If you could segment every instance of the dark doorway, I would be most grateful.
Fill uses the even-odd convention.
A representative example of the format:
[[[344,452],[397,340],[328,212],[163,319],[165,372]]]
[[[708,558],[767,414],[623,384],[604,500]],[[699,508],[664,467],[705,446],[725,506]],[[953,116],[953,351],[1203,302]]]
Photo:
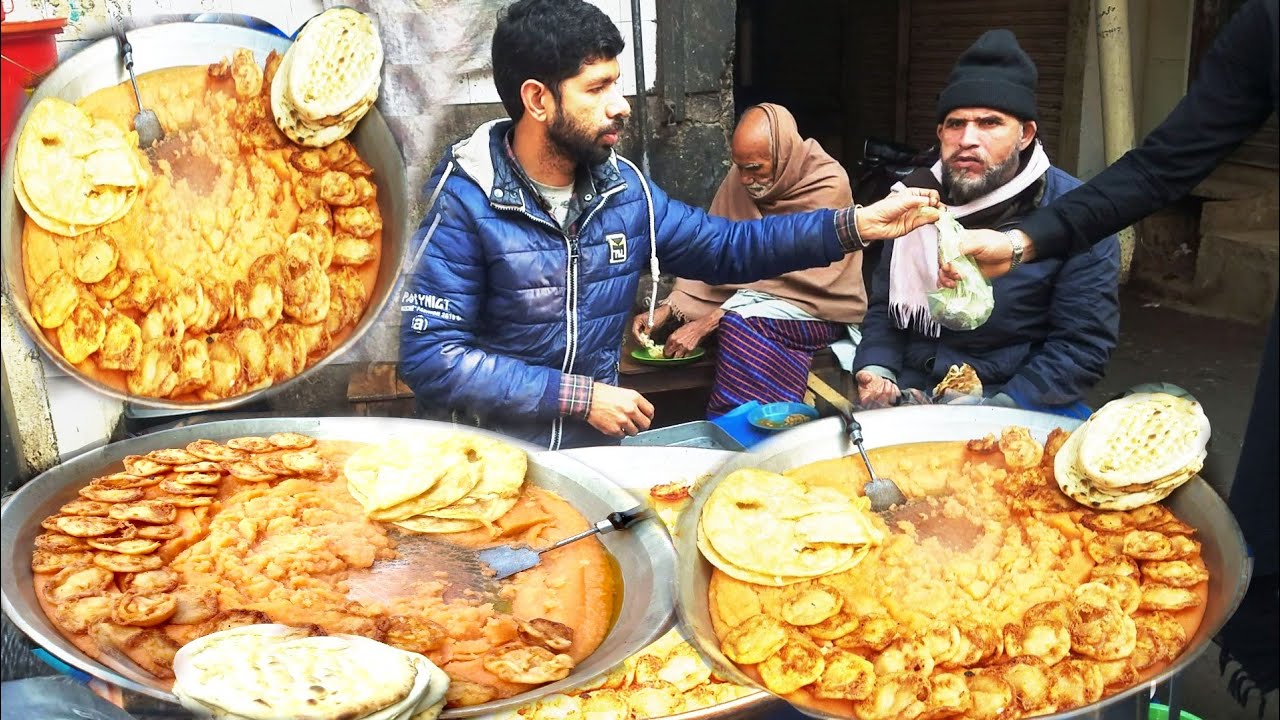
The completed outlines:
[[[801,135],[814,138],[854,176],[865,138],[895,139],[899,7],[898,1],[852,3],[841,0],[802,0],[787,2],[772,0],[739,0],[737,13],[738,35],[734,93],[737,114],[754,103],[773,102],[786,106],[796,118]]]

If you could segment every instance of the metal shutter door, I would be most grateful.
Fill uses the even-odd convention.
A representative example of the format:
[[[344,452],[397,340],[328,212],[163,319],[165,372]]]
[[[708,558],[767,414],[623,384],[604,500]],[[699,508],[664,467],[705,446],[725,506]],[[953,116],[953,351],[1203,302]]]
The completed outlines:
[[[984,31],[995,28],[1009,28],[1016,36],[1019,43],[1037,65],[1039,76],[1037,99],[1039,135],[1052,160],[1056,160],[1062,103],[1067,44],[1068,0],[1043,0],[1034,4],[1019,0],[911,0],[907,102],[907,142],[920,148],[936,143],[936,102],[955,61]]]

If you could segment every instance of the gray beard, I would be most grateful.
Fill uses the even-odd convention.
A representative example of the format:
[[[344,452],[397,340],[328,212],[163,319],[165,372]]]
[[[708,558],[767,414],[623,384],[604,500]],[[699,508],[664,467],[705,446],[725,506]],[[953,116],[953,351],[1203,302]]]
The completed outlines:
[[[942,186],[944,191],[944,196],[951,205],[964,205],[986,195],[1012,180],[1017,174],[1020,161],[1020,154],[1014,151],[1004,163],[990,168],[982,175],[976,178],[972,178],[965,174],[953,171],[945,162],[943,168]]]

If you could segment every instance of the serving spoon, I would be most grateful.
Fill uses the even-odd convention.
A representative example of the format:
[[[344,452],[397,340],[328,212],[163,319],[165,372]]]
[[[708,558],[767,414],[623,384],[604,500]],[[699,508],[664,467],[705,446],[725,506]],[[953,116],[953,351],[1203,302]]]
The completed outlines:
[[[865,465],[870,479],[863,488],[864,495],[870,500],[872,510],[877,513],[884,513],[897,505],[906,505],[907,498],[894,481],[876,474],[866,451],[861,426],[848,407],[837,407],[843,419],[850,442],[855,446]]]
[[[588,530],[559,541],[549,547],[539,550],[523,546],[498,546],[481,550],[476,557],[494,576],[493,580],[501,580],[538,565],[542,554],[597,534],[604,534],[629,528],[637,521],[653,517],[653,512],[641,505],[628,510],[610,513],[604,520],[594,523]]]
[[[155,112],[149,109],[144,108],[135,75],[132,48],[122,28],[117,28],[117,38],[121,48],[124,66],[129,75],[139,110],[133,119],[134,128],[138,136],[139,147],[145,150],[150,148],[164,137],[164,131]]]

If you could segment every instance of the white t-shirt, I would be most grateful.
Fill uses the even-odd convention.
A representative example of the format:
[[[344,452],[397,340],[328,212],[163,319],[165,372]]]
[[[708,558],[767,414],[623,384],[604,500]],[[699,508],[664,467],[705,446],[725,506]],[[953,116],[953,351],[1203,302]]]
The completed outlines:
[[[572,183],[562,187],[546,185],[531,179],[536,188],[549,205],[551,214],[558,224],[563,227],[569,210],[569,206],[573,195],[574,187]]]

